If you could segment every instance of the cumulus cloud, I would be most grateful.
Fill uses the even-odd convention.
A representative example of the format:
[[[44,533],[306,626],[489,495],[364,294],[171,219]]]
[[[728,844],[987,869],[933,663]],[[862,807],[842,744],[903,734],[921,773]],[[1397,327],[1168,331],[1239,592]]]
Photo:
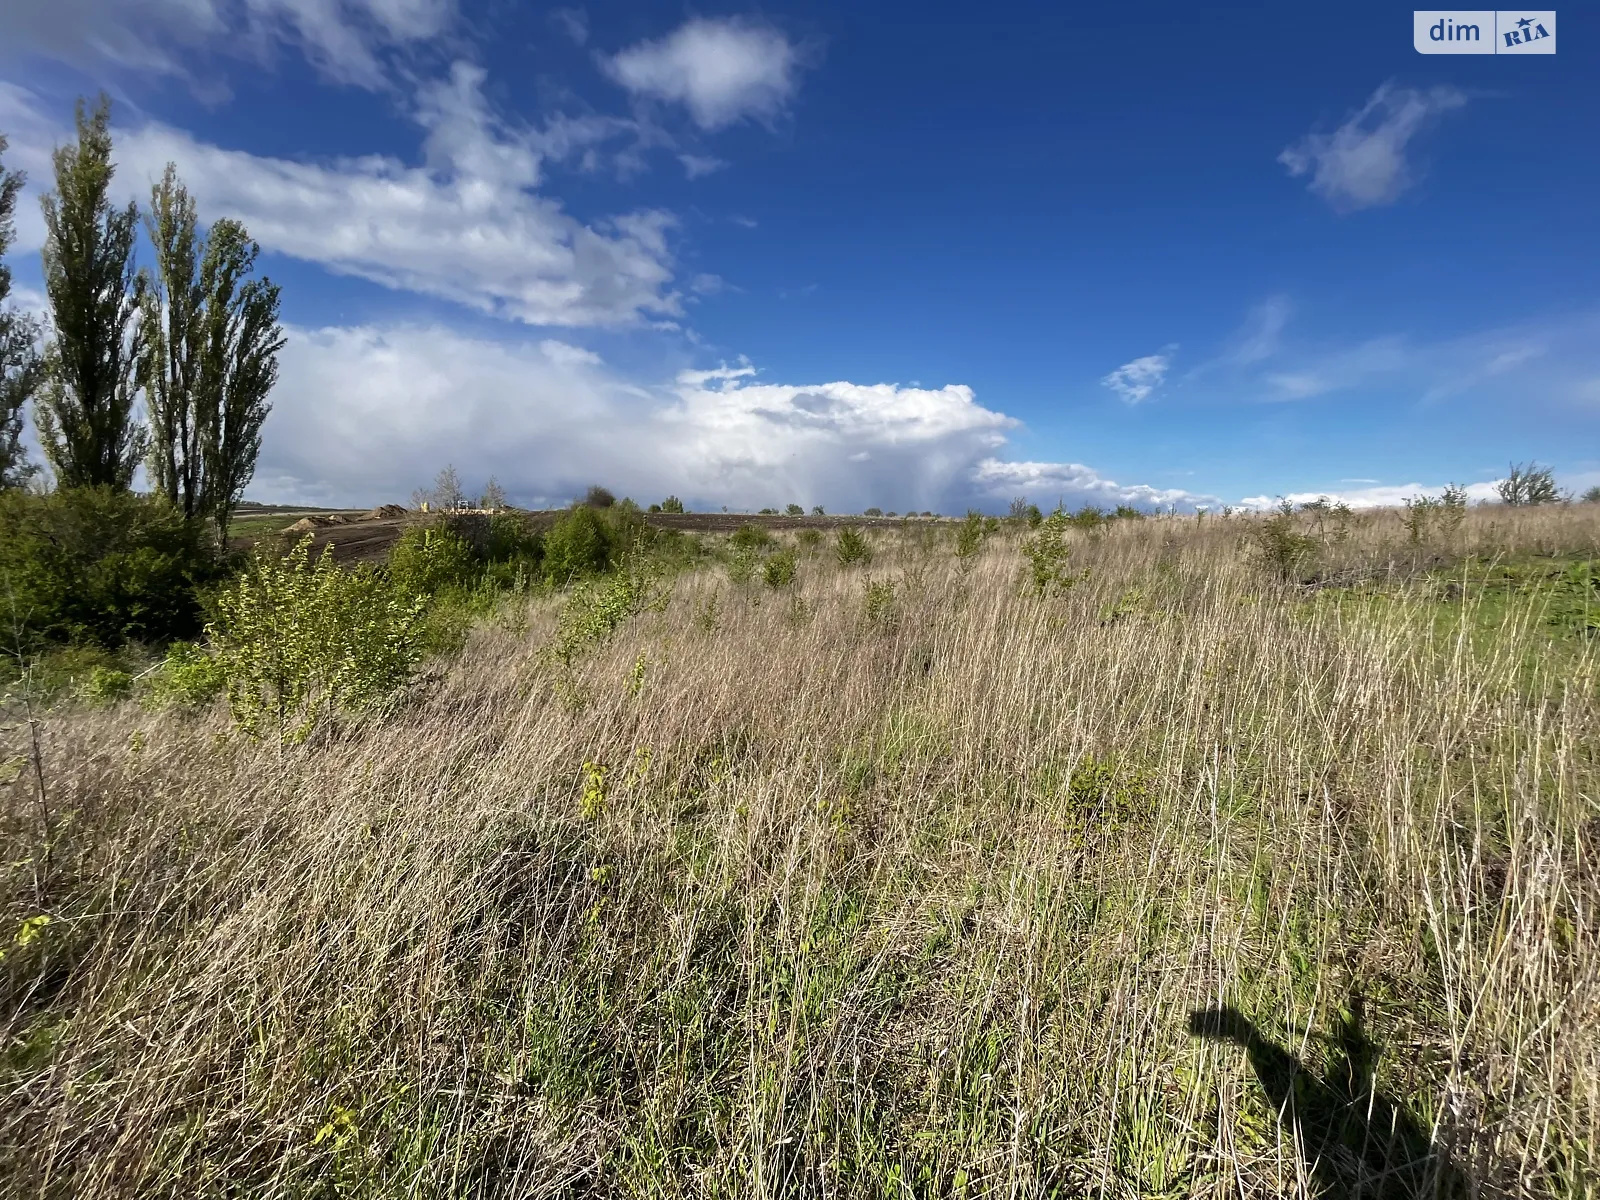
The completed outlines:
[[[984,496],[995,499],[1026,495],[1040,498],[1042,508],[1045,502],[1059,499],[1069,508],[1083,504],[1191,508],[1213,506],[1220,503],[1217,497],[1178,489],[1163,489],[1141,484],[1125,485],[1101,476],[1090,467],[1074,463],[1009,462],[988,458],[975,465],[974,483]]]
[[[84,66],[106,61],[125,68],[189,77],[195,55],[210,50],[263,57],[277,44],[295,45],[328,79],[375,89],[386,83],[385,56],[435,39],[450,27],[456,16],[454,0],[51,0],[47,3],[24,0],[0,5],[0,54],[33,53]]]
[[[1408,499],[1426,495],[1437,496],[1443,492],[1445,484],[1426,486],[1416,483],[1384,485],[1319,492],[1296,492],[1281,496],[1253,496],[1240,500],[1240,507],[1261,511],[1269,510],[1285,499],[1295,506],[1323,499],[1333,502],[1342,502],[1353,508],[1398,507]],[[1468,502],[1475,503],[1497,500],[1498,495],[1495,489],[1497,480],[1464,485]]]
[[[291,329],[252,497],[269,500],[361,505],[402,495],[452,460],[473,480],[495,474],[520,503],[562,503],[596,481],[645,501],[673,492],[700,506],[752,509],[791,501],[854,512],[871,505],[959,512],[972,503],[993,507],[1023,490],[1073,503],[1186,503],[1189,493],[1118,485],[1077,464],[1008,464],[999,459],[1015,421],[978,403],[971,389],[958,384],[935,388],[837,381],[806,386],[763,381],[750,363],[678,372],[647,386],[620,375],[585,348],[548,339],[536,343],[472,338],[438,325]]]
[[[1312,132],[1277,156],[1293,177],[1310,176],[1309,189],[1342,212],[1390,204],[1416,182],[1418,172],[1406,157],[1412,140],[1441,116],[1467,104],[1467,94],[1453,87],[1439,86],[1425,90],[1399,88],[1388,82],[1378,88],[1364,106],[1331,133]]]
[[[603,61],[603,67],[614,80],[635,95],[685,106],[698,126],[713,131],[747,118],[769,120],[782,113],[797,91],[804,55],[782,32],[765,25],[738,18],[716,19],[693,18],[664,39],[638,43]]]
[[[1168,348],[1159,353],[1137,358],[1117,368],[1101,380],[1102,386],[1107,387],[1129,404],[1137,404],[1147,399],[1161,386],[1172,362],[1174,348]]]
[[[683,311],[673,287],[672,216],[649,209],[589,223],[580,222],[538,189],[544,162],[569,156],[618,132],[604,119],[557,121],[539,130],[511,128],[491,114],[482,97],[483,70],[459,62],[447,78],[420,89],[413,116],[425,135],[422,166],[379,155],[304,163],[221,148],[156,122],[117,135],[118,187],[142,201],[168,161],[174,161],[204,214],[239,218],[265,248],[384,285],[440,297],[486,312],[534,324],[561,326],[622,325],[645,320],[669,320]],[[29,94],[0,84],[0,124],[21,111],[14,144],[38,185],[48,178],[48,147],[67,133],[41,118]],[[19,231],[21,248],[43,231],[31,228]]]

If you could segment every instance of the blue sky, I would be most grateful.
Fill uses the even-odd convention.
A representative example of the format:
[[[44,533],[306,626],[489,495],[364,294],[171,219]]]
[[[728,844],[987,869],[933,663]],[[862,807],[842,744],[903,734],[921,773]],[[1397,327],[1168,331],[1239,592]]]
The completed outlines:
[[[1454,480],[1484,496],[1509,460],[1539,459],[1571,487],[1600,483],[1600,243],[1594,231],[1600,25],[1588,10],[1563,9],[1556,56],[1418,56],[1409,11],[1386,5],[1301,6],[787,5],[781,7],[541,6],[449,0],[14,0],[0,9],[0,128],[37,193],[78,94],[105,88],[115,100],[120,190],[137,197],[174,160],[207,217],[244,219],[283,291],[290,339],[253,497],[324,504],[402,499],[450,460],[474,486],[493,472],[521,502],[562,501],[596,479],[645,501],[673,491],[696,505],[993,509],[1022,493],[1041,503],[1219,504],[1322,493],[1377,503]],[[19,215],[18,296],[37,305],[38,209],[30,196]]]

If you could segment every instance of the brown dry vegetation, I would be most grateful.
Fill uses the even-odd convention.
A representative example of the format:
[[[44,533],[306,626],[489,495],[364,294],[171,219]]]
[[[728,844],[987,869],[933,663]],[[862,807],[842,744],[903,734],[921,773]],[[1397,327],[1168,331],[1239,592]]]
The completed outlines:
[[[44,847],[29,773],[8,788],[0,1000],[0,1190],[12,1196],[978,1196],[1593,1195],[1600,1144],[1600,715],[1595,638],[1552,623],[1538,589],[1505,596],[1416,574],[1429,558],[1596,552],[1600,509],[1474,510],[1450,545],[1410,546],[1391,513],[1324,549],[1322,578],[1370,583],[1340,591],[1277,583],[1247,552],[1252,520],[1147,520],[1071,537],[1083,581],[1062,597],[1027,597],[1014,543],[998,538],[963,572],[944,532],[881,533],[868,571],[802,556],[796,589],[735,588],[709,567],[676,578],[665,610],[640,618],[560,680],[544,655],[559,599],[509,604],[389,716],[284,749],[229,735],[224,715],[62,710],[44,719],[50,846]],[[1412,1121],[1427,1160],[1405,1170],[1319,1131],[1330,1096],[1370,1147]],[[1243,1045],[1191,1033],[1191,1010],[1227,1004],[1243,1016],[1195,1019],[1197,1031],[1261,1030]],[[1287,1112],[1272,1073],[1285,1060],[1302,1070]]]

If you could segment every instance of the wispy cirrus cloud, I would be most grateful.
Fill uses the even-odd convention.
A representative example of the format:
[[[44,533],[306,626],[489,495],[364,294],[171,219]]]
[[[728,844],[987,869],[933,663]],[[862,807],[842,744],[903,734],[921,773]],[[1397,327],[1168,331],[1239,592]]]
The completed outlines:
[[[1403,88],[1387,82],[1331,133],[1313,132],[1283,150],[1277,158],[1295,178],[1309,176],[1309,188],[1340,213],[1393,203],[1418,180],[1421,171],[1407,157],[1413,140],[1440,117],[1466,105],[1468,97],[1461,89],[1441,85],[1426,90]]]
[[[1177,346],[1170,346],[1157,353],[1140,357],[1122,365],[1101,379],[1101,384],[1118,395],[1123,401],[1131,405],[1142,403],[1161,387],[1171,366]]]
[[[0,5],[0,57],[25,53],[51,57],[83,67],[109,65],[131,70],[194,78],[197,59],[213,55],[266,59],[280,44],[296,48],[328,79],[371,89],[385,87],[390,77],[388,58],[426,46],[447,33],[457,18],[455,0],[50,0],[49,4],[21,1]]]

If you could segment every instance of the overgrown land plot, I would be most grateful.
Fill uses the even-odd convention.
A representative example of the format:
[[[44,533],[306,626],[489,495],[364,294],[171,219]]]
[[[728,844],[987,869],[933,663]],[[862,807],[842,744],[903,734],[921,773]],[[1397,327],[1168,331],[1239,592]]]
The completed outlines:
[[[949,523],[920,527],[632,536],[631,551],[608,555],[602,518],[571,516],[499,557],[442,526],[405,533],[387,569],[344,569],[279,545],[213,599],[209,635],[145,676],[30,704],[5,735],[4,959],[0,959],[0,1191],[9,1196],[830,1196],[1594,1196],[1600,1165],[1600,581],[1600,505],[1477,508],[1443,531],[1404,527],[1400,515]]]

